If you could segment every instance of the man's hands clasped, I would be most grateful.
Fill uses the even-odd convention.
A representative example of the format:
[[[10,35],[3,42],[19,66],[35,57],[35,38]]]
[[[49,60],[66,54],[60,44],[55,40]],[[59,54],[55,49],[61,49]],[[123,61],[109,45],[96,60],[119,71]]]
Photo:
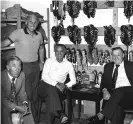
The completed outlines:
[[[30,114],[29,109],[28,103],[25,103],[21,106],[16,106],[16,110],[17,110],[24,116]]]

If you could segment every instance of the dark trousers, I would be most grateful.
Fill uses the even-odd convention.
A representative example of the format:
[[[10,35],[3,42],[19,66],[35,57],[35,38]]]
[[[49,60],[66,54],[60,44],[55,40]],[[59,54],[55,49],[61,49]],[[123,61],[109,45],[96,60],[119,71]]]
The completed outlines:
[[[133,107],[133,91],[132,87],[121,87],[123,88],[118,88],[113,91],[109,100],[108,100],[103,108],[102,112],[105,116],[106,117],[110,120],[111,120],[112,123],[110,124],[123,124],[124,122],[124,109],[132,109]]]
[[[31,105],[31,109],[35,123],[36,124],[37,124],[38,120],[37,119],[37,109],[36,111],[37,105],[36,106],[37,102],[37,88],[39,81],[40,70],[39,63],[37,62],[32,62],[30,63],[23,63],[23,71],[25,74],[25,87],[28,98],[29,102],[30,100]]]
[[[62,112],[62,100],[66,99],[65,98],[65,96],[55,87],[48,84],[43,81],[40,81],[39,87],[38,88],[38,92],[39,96],[40,96],[46,101],[47,115],[47,124],[54,124],[54,118],[55,116],[59,116],[59,112]]]

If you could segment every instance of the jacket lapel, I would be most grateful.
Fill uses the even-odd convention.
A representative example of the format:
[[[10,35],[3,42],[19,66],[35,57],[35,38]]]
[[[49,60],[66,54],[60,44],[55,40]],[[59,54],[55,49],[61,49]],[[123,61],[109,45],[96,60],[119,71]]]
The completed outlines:
[[[4,85],[6,92],[5,90],[5,95],[6,93],[8,97],[9,96],[11,92],[11,82],[9,77],[8,74],[7,70],[5,70],[4,74],[4,78],[5,82],[4,80]]]
[[[132,80],[131,82],[132,79],[131,79],[133,75],[132,75],[131,71],[130,73],[131,68],[126,60],[125,62],[124,60],[124,66],[126,74],[127,77],[131,85],[133,84],[131,84]]]

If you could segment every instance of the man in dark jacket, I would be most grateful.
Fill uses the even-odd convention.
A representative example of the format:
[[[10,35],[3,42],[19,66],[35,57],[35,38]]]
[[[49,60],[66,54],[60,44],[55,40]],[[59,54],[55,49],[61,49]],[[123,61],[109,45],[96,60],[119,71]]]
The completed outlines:
[[[21,60],[17,57],[16,56],[11,56],[7,62],[7,69],[4,70],[1,75],[1,83],[2,103],[2,124],[14,124],[19,123],[21,115],[27,112],[28,108],[27,109],[28,105],[27,95],[25,91],[25,75],[21,70],[21,64],[22,64]]]
[[[124,54],[123,49],[119,47],[116,47],[112,49],[112,58],[113,62],[109,63],[104,66],[104,71],[101,83],[101,90],[103,93],[103,104],[106,100],[106,104],[103,107],[102,111],[100,112],[96,115],[88,119],[88,124],[100,124],[100,121],[102,124],[102,119],[105,117],[109,119],[111,122],[111,124],[124,124],[124,109],[131,109],[131,106],[133,109],[133,63],[128,61],[124,61]]]

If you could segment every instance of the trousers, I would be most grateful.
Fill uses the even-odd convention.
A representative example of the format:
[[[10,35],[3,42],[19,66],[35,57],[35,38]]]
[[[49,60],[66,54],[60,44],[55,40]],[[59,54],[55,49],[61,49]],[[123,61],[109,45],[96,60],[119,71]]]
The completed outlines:
[[[39,81],[40,70],[38,61],[34,62],[28,62],[30,63],[26,62],[26,64],[24,61],[23,66],[23,71],[25,74],[25,87],[28,98],[28,101],[29,99],[31,105],[31,109],[35,123],[36,124],[37,124],[38,121],[37,116],[37,109],[36,111],[37,107],[37,88]]]
[[[110,124],[124,124],[124,110],[127,109],[133,109],[133,90],[131,86],[126,86],[128,87],[123,87],[115,89],[114,90],[111,95],[110,99],[107,101],[106,102],[106,103],[103,108],[102,112],[104,116],[108,118],[110,120],[111,120],[112,123]]]
[[[38,87],[38,95],[42,97],[46,102],[47,118],[47,124],[54,124],[54,120],[57,115],[57,117],[61,116],[59,114],[59,112],[61,112],[63,111],[62,107],[62,103],[61,105],[62,102],[65,98],[65,96],[55,87],[46,83],[47,82],[41,81],[40,82],[40,83]]]

